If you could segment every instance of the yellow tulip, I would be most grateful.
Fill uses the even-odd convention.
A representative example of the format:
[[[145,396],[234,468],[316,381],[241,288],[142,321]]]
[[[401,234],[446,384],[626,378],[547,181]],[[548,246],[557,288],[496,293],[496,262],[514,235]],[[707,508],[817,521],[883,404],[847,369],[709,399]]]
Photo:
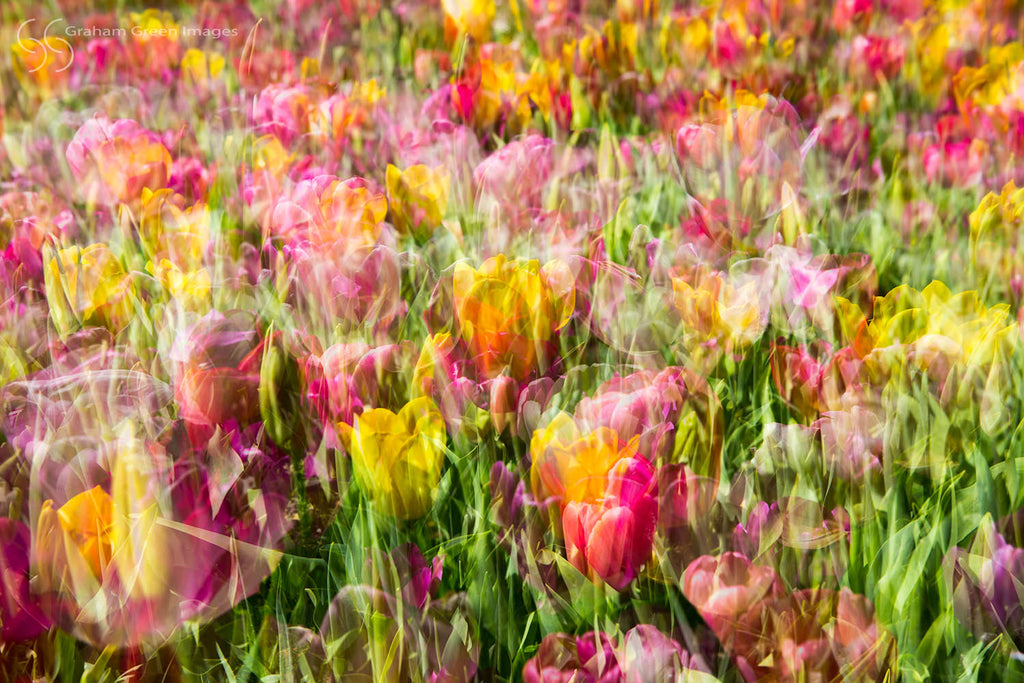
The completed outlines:
[[[442,0],[442,5],[445,15],[446,37],[453,41],[456,33],[469,35],[479,42],[486,42],[490,35],[492,22],[495,16],[496,9],[494,0]]]
[[[213,52],[207,53],[195,48],[190,48],[185,53],[180,63],[181,75],[184,80],[193,84],[200,85],[218,78],[225,65],[225,60],[223,56]]]
[[[98,486],[78,494],[57,509],[49,499],[42,506],[38,526],[39,545],[37,555],[44,583],[53,588],[71,591],[80,607],[99,622],[104,620],[104,614],[88,612],[93,608],[100,609],[103,601],[95,599],[102,586],[120,585],[124,589],[123,600],[130,597],[153,598],[166,591],[168,568],[166,554],[168,529],[159,524],[160,510],[151,486],[159,477],[154,464],[142,443],[132,439],[120,439],[111,478],[111,495]],[[119,580],[117,584],[109,583],[115,572]]]
[[[441,166],[433,168],[418,164],[403,170],[389,164],[386,171],[386,184],[390,208],[396,229],[401,233],[422,236],[430,236],[440,224],[447,209],[450,181],[447,171]]]
[[[502,254],[487,260],[478,270],[461,263],[456,266],[453,280],[454,302],[462,336],[468,344],[481,375],[489,380],[503,374],[522,381],[534,370],[548,363],[553,352],[548,346],[557,331],[567,324],[575,308],[574,278],[565,263],[553,261],[541,267],[537,261],[521,262],[507,261]]]
[[[71,596],[81,609],[80,620],[86,623],[100,623],[105,619],[107,608],[102,600],[96,599],[111,574],[113,547],[111,536],[113,509],[111,498],[101,487],[97,486],[75,496],[57,509],[49,499],[43,503],[37,523],[36,564],[39,571],[40,589],[44,592],[59,592]]]
[[[103,243],[97,243],[84,248],[75,246],[60,250],[48,260],[45,272],[45,290],[50,309],[51,317],[62,339],[82,325],[103,325],[115,332],[126,323],[130,311],[129,304],[133,283],[131,275],[125,273],[115,256]]]
[[[273,135],[265,135],[252,141],[252,163],[255,170],[268,173],[274,178],[281,179],[288,170],[295,156],[290,154],[279,138]]]
[[[210,213],[205,204],[199,203],[182,209],[186,199],[168,189],[152,191],[145,187],[140,195],[141,201],[138,222],[139,240],[149,255],[165,257],[182,270],[196,270],[201,264],[210,233]]]
[[[69,546],[77,550],[91,574],[97,581],[101,580],[105,569],[110,563],[112,552],[111,527],[112,523],[112,498],[98,486],[73,497],[55,512],[61,530],[66,537]],[[49,506],[52,510],[52,502],[48,500],[44,507]]]
[[[686,330],[687,345],[692,352],[700,345],[713,340],[728,350],[749,346],[760,336],[765,327],[756,282],[749,281],[739,287],[728,277],[716,272],[698,273],[692,284],[681,278],[672,277],[675,307],[679,312]]]
[[[1021,70],[1024,66],[1024,46],[1015,42],[1003,47],[997,46],[990,49],[987,62],[978,68],[963,66],[953,78],[955,98],[962,107],[968,99],[983,107],[1007,106],[1014,99],[1013,94],[1019,82]]]
[[[639,437],[623,445],[614,430],[603,427],[583,435],[570,415],[561,412],[545,428],[535,431],[530,445],[531,461],[531,488],[538,501],[556,498],[561,508],[570,502],[598,502],[606,493],[608,473],[622,460],[636,456]]]
[[[326,229],[311,236],[311,241],[326,249],[340,240],[354,247],[373,245],[379,237],[382,223],[387,213],[387,200],[383,193],[375,192],[354,179],[333,181],[321,194],[319,199],[320,209]]]
[[[144,44],[155,39],[165,39],[177,44],[179,37],[179,28],[172,15],[168,12],[153,8],[149,8],[142,12],[130,12],[128,18],[129,31],[135,42]]]
[[[1010,180],[999,194],[989,193],[984,197],[976,210],[969,215],[971,262],[994,283],[1006,283],[1017,298],[1021,294],[1019,289],[1021,280],[1024,276],[1024,260],[1020,253],[1020,232],[1024,222],[1024,188],[1017,188],[1014,182]]]
[[[396,414],[386,409],[373,409],[356,416],[353,425],[339,424],[342,439],[352,458],[354,474],[362,490],[385,513],[400,519],[415,519],[427,514],[433,502],[433,496],[439,482],[444,455],[446,430],[441,413],[430,398],[420,397],[409,402]]]
[[[195,270],[183,270],[167,259],[162,259],[157,262],[149,261],[146,268],[162,285],[172,300],[179,302],[184,310],[205,311],[209,306],[211,291],[211,282],[209,271],[205,268],[199,268]]]

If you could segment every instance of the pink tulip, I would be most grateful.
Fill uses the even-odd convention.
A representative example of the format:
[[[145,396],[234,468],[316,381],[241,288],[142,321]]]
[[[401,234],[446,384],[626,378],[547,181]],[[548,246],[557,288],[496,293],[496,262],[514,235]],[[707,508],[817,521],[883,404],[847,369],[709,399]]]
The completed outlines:
[[[275,83],[264,88],[257,97],[253,113],[255,129],[262,134],[273,134],[287,144],[299,137],[309,132],[312,110],[313,112],[312,92],[304,85],[293,86]]]
[[[383,345],[373,348],[362,342],[334,344],[317,357],[307,358],[307,396],[319,418],[325,425],[340,422],[352,424],[355,415],[373,407],[398,408],[402,402],[398,395],[402,390],[400,376],[402,371],[412,367],[415,357],[415,348],[409,343]]]
[[[690,395],[689,385],[701,386],[696,376],[678,368],[669,368],[659,372],[641,371],[625,377],[616,377],[601,385],[593,397],[585,397],[576,405],[575,419],[592,431],[602,426],[614,430],[623,443],[639,437],[638,451],[652,462],[670,454],[675,436],[675,427]]]
[[[705,555],[692,562],[683,575],[683,594],[696,608],[727,649],[740,656],[747,654],[756,644],[757,634],[748,634],[739,626],[749,613],[756,614],[766,602],[782,595],[782,585],[775,571],[769,567],[764,567],[752,564],[743,554],[728,552],[718,557]]]
[[[240,311],[233,311],[226,314],[214,311],[203,318],[179,338],[172,356],[176,366],[175,394],[181,416],[187,426],[196,446],[204,445],[216,428],[231,423],[242,428],[260,419],[258,391],[264,343],[254,316]]]
[[[596,683],[618,683],[622,678],[613,643],[605,633],[591,632],[581,636],[575,637],[562,633],[547,635],[542,642],[535,657],[528,661],[522,672],[524,683],[572,683],[576,681],[586,681]]]
[[[923,159],[925,173],[929,182],[938,182],[945,185],[960,186],[975,185],[981,182],[984,166],[984,154],[987,146],[980,140],[971,140],[965,139],[954,142],[945,142],[933,144],[925,149]]]
[[[709,668],[702,659],[683,650],[680,644],[651,625],[641,624],[624,633],[621,644],[616,644],[609,635],[601,632],[591,632],[576,637],[561,633],[549,634],[542,642],[535,656],[525,665],[522,676],[525,683],[656,683],[667,680],[687,680],[691,671],[709,674]]]
[[[657,501],[654,494],[654,469],[641,457],[622,460],[609,475],[608,495],[600,502],[569,502],[562,511],[562,524],[568,558],[578,570],[593,577],[598,577],[617,590],[621,590],[633,580],[650,557],[657,518]]]
[[[517,205],[540,208],[546,185],[554,165],[554,144],[550,139],[537,135],[531,135],[510,143],[481,162],[474,171],[474,182],[486,196],[503,206]]]
[[[904,49],[898,39],[875,35],[856,35],[852,43],[852,70],[866,79],[879,80],[883,78],[891,80],[898,75],[902,67],[904,58]]]
[[[843,32],[855,23],[862,24],[867,24],[870,20],[872,13],[872,0],[838,0],[833,7],[832,23],[836,31]]]
[[[116,202],[133,202],[138,200],[144,187],[153,190],[165,187],[171,174],[171,155],[157,135],[130,119],[111,120],[101,117],[86,120],[67,147],[66,158],[78,185],[79,191],[87,201],[108,204]]]

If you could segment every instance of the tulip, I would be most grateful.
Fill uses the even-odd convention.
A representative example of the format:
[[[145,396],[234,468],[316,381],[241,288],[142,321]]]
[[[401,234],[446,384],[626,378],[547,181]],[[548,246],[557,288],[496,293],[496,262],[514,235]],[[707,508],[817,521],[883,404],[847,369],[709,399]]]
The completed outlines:
[[[531,135],[510,143],[481,161],[473,173],[474,182],[484,196],[489,198],[500,206],[513,206],[517,205],[540,208],[543,199],[545,187],[554,169],[554,142],[539,135]]]
[[[844,175],[849,173],[862,174],[867,177],[841,179],[843,189],[857,186],[856,181],[864,182],[874,177],[868,166],[870,149],[871,125],[863,120],[853,110],[852,104],[846,99],[840,96],[835,98],[830,106],[818,119],[823,132],[819,138],[819,142],[837,164],[841,164],[836,173]],[[862,0],[852,0],[857,3]]]
[[[576,421],[592,429],[606,427],[615,432],[621,441],[628,441],[639,436],[638,452],[651,461],[671,455],[676,427],[690,394],[688,384],[700,386],[698,378],[676,368],[669,368],[660,372],[640,371],[625,377],[616,377],[602,384],[593,397],[585,397],[577,404],[574,414]]]
[[[652,466],[636,454],[637,437],[624,444],[613,431],[603,427],[583,435],[569,415],[560,414],[543,430],[538,430],[531,441],[531,482],[534,498],[541,504],[554,505],[561,514],[561,530],[565,541],[568,559],[580,572],[620,590],[630,583],[650,557],[654,531],[658,519],[657,484]]]
[[[201,87],[206,86],[209,82],[218,78],[225,65],[224,57],[217,53],[207,53],[195,48],[189,48],[185,53],[181,60],[180,66],[182,79],[188,84]]]
[[[541,377],[528,384],[520,390],[516,411],[516,433],[522,440],[527,442],[531,439],[533,434],[540,426],[551,405],[564,385],[564,379],[555,380],[549,377]]]
[[[439,588],[443,572],[443,558],[437,555],[429,563],[417,545],[411,543],[394,549],[390,554],[397,573],[400,585],[400,592],[404,600],[418,609],[423,609]]]
[[[518,383],[503,375],[489,382],[489,408],[491,421],[496,431],[500,433],[515,422],[516,408],[518,401],[518,393],[519,387]]]
[[[173,462],[162,444],[139,439],[123,431],[115,443],[109,493],[100,485],[78,493],[61,504],[46,498],[39,512],[35,540],[35,557],[42,593],[56,596],[50,616],[62,627],[95,645],[148,646],[163,644],[186,621],[212,619],[257,590],[261,581],[274,569],[280,556],[271,549],[288,530],[284,515],[290,483],[282,456],[268,457],[248,439],[233,438],[237,443],[217,443],[200,456],[203,466],[178,444],[183,455]],[[261,489],[252,488],[252,481],[260,481]]]
[[[629,630],[625,635],[619,654],[619,660],[623,677],[623,683],[657,683],[666,679],[710,683],[716,680],[711,674],[707,663],[699,656],[683,650],[680,644],[649,624],[640,624]]]
[[[850,26],[856,23],[865,25],[869,23],[872,12],[872,0],[840,0],[834,5],[832,17],[832,23],[836,31],[843,32],[847,30]]]
[[[385,345],[374,348],[360,342],[334,344],[311,362],[316,366],[314,378],[308,389],[308,393],[321,420],[332,423],[342,421],[352,425],[355,415],[369,408],[391,405],[400,391],[401,377],[405,370],[410,367],[415,348],[406,343]]]
[[[165,431],[172,423],[167,414],[174,395],[169,386],[141,370],[137,359],[122,346],[115,350],[112,335],[104,328],[89,328],[69,336],[64,342],[54,340],[47,350],[50,365],[6,386],[0,394],[2,429],[7,442],[25,461],[34,460],[39,474],[33,485],[40,487],[40,501],[48,498],[63,501],[85,488],[109,484],[110,468],[107,456],[107,441],[100,435],[114,433],[124,421],[130,421],[155,434]]]
[[[733,246],[742,247],[744,238],[750,235],[751,231],[750,219],[734,209],[726,199],[714,199],[704,205],[694,200],[690,202],[690,217],[682,223],[682,231],[688,240],[701,247],[701,252],[709,254],[709,259],[717,259],[726,254]]]
[[[141,72],[141,76],[158,77],[171,70],[178,64],[180,51],[179,40],[181,30],[170,13],[156,8],[149,8],[141,12],[132,12],[128,14],[127,31],[132,37],[128,45],[131,66]]]
[[[102,500],[104,514],[98,518],[106,520],[106,539],[111,552],[118,550],[111,557],[119,575],[133,595],[143,600],[152,599],[165,590],[169,582],[167,559],[164,555],[170,545],[173,532],[159,524],[161,501],[156,498],[159,491],[153,484],[167,467],[167,463],[160,462],[158,451],[146,453],[146,443],[122,436],[119,440],[111,480],[111,493],[109,497],[100,488],[92,489],[91,495]],[[65,532],[83,528],[80,522],[75,527],[64,526]]]
[[[697,63],[707,55],[711,46],[711,33],[707,22],[700,15],[668,15],[670,23],[665,26],[672,27],[667,31],[663,29],[659,37],[659,46],[664,57],[675,63],[684,65]],[[673,33],[679,36],[679,40],[670,38]]]
[[[753,565],[740,553],[726,553],[718,558],[703,556],[687,567],[683,580],[684,595],[696,606],[738,665],[746,680],[832,680],[852,678],[859,680],[879,680],[894,661],[894,641],[876,622],[872,604],[863,596],[855,595],[847,589],[837,592],[825,589],[801,590],[784,596],[778,577],[771,568]]]
[[[168,187],[174,193],[182,196],[189,202],[200,202],[206,195],[212,179],[213,171],[205,166],[201,160],[195,157],[185,156],[177,156],[172,163],[171,175],[168,181]]]
[[[240,311],[224,313],[213,311],[202,318],[191,329],[181,333],[171,354],[176,366],[175,396],[179,406],[179,412],[197,446],[205,444],[217,426],[235,425],[245,427],[259,419],[260,411],[258,390],[261,364],[265,345],[253,316]]]
[[[766,312],[762,306],[757,283],[751,279],[741,284],[731,277],[713,271],[709,272],[698,272],[691,283],[681,277],[672,277],[672,283],[675,306],[682,318],[687,346],[690,351],[698,351],[701,345],[721,345],[728,350],[743,348],[753,343],[763,332],[767,323]]]
[[[578,636],[561,633],[550,634],[544,638],[535,656],[525,664],[522,675],[525,683],[568,683],[578,681],[591,681],[595,683],[654,683],[662,681],[714,681],[705,662],[699,657],[684,651],[679,644],[651,625],[641,624],[624,633],[621,644],[616,644],[607,633],[591,632]]]
[[[110,121],[104,118],[93,118],[83,124],[67,147],[66,158],[80,190],[87,202],[112,203],[116,202],[133,203],[139,199],[144,188],[155,190],[165,187],[170,177],[171,169],[171,154],[155,134],[129,119]]]
[[[971,256],[972,263],[990,277],[988,284],[1000,287],[1016,306],[1021,301],[1021,278],[1024,273],[1024,260],[1019,256],[1021,227],[1024,222],[1024,188],[1018,188],[1011,180],[1004,186],[999,194],[989,192],[969,216]]]
[[[758,560],[763,553],[769,551],[782,534],[783,517],[779,510],[779,503],[774,503],[770,505],[761,500],[751,511],[746,523],[737,524],[732,534],[732,543],[734,550],[747,557]]]
[[[1011,545],[997,532],[990,530],[989,551],[990,555],[983,560],[979,577],[979,585],[983,599],[983,603],[998,629],[1005,631],[1020,648],[1024,642],[1024,550]]]
[[[569,415],[560,412],[544,429],[535,431],[530,443],[531,471],[531,489],[538,502],[555,502],[560,508],[571,502],[592,502],[601,500],[605,495],[609,474],[620,461],[633,460],[636,456],[636,440],[623,444],[616,433],[605,427],[583,434]]]
[[[315,250],[327,250],[337,246],[344,252],[376,244],[381,232],[381,224],[387,212],[387,201],[382,193],[376,191],[363,179],[355,177],[344,180],[327,174],[299,182],[289,193],[277,199],[269,217],[269,227],[273,234],[284,239],[287,244],[307,246]]]
[[[209,306],[211,291],[211,281],[209,271],[205,268],[188,271],[183,270],[174,263],[167,259],[162,259],[156,263],[149,261],[146,265],[146,270],[155,277],[169,295],[171,300],[178,302],[184,310],[203,312],[209,310]]]
[[[496,8],[493,0],[443,0],[442,4],[445,15],[445,33],[449,38],[449,42],[453,42],[457,34],[468,35],[478,42],[482,43],[487,41],[491,31],[491,23],[494,19]]]
[[[46,281],[42,251],[45,243],[50,239],[60,239],[69,235],[73,224],[71,212],[47,193],[25,192],[8,192],[0,195],[0,243],[5,243],[6,247],[0,255],[0,281],[13,292],[21,288],[23,283],[37,290]]]
[[[885,421],[878,411],[868,407],[853,405],[848,410],[823,412],[820,420],[817,424],[821,433],[824,457],[830,469],[847,481],[862,481],[873,473],[880,471],[884,445],[883,437]]]
[[[981,182],[985,169],[985,156],[988,150],[987,144],[980,138],[971,140],[947,141],[931,145],[924,150],[923,161],[926,177],[931,182],[937,182],[949,186],[959,186],[977,184]]]
[[[845,671],[877,679],[878,673],[891,666],[895,651],[895,643],[891,636],[881,628],[875,616],[874,607],[866,596],[855,594],[846,587],[839,592],[835,616],[835,627],[832,636],[832,645],[838,661]]]
[[[734,552],[727,552],[719,557],[703,556],[693,561],[684,572],[682,586],[684,595],[700,612],[702,616],[728,650],[741,655],[746,654],[752,646],[751,635],[756,639],[758,634],[746,634],[739,624],[749,612],[757,612],[763,603],[782,594],[781,582],[773,569],[752,564],[745,556]]]
[[[45,288],[52,321],[63,339],[80,327],[94,325],[104,326],[115,332],[127,325],[133,288],[133,278],[123,270],[118,260],[105,244],[97,243],[84,248],[75,246],[62,249],[47,259],[45,274]]]
[[[44,502],[38,519],[36,556],[40,571],[40,581],[44,590],[60,591],[71,594],[71,598],[79,605],[87,605],[99,591],[110,566],[113,548],[111,534],[113,502],[110,496],[101,487],[97,486],[73,497],[58,508],[49,500]]]
[[[812,419],[822,412],[841,408],[843,396],[859,388],[858,376],[861,363],[851,348],[846,347],[833,354],[829,344],[792,347],[776,343],[771,357],[772,378],[779,394],[802,415]],[[827,361],[821,360],[822,355],[831,356]]]
[[[621,590],[633,580],[650,557],[658,512],[653,468],[644,460],[631,458],[619,462],[609,474],[606,494],[600,502],[567,502],[562,513],[562,524],[568,558],[578,570],[594,579],[599,578],[617,590]]]
[[[574,279],[566,266],[556,260],[541,267],[537,261],[522,263],[507,261],[502,254],[487,260],[478,270],[461,263],[456,264],[453,281],[454,307],[461,335],[467,343],[481,378],[492,379],[504,373],[517,381],[525,381],[534,370],[545,370],[553,363],[556,352],[554,337],[568,322],[574,311],[575,299]]]
[[[23,40],[19,34],[19,39],[11,44],[11,53],[15,76],[20,84],[29,92],[34,92],[46,99],[67,89],[70,74],[68,70],[75,58],[75,53],[69,42],[61,36],[47,36],[40,39],[31,38],[26,35]]]
[[[326,129],[330,142],[342,143],[350,139],[358,139],[362,130],[372,118],[375,108],[386,95],[386,90],[380,87],[375,78],[361,83],[355,83],[348,94],[339,93],[325,99],[319,109],[319,115]]]
[[[301,85],[293,86],[275,83],[264,88],[257,97],[253,111],[255,129],[262,134],[272,134],[286,144],[309,132],[311,117],[314,109],[310,92],[307,86]]]
[[[144,189],[140,195],[141,207],[137,216],[139,240],[146,252],[153,258],[166,258],[183,270],[193,271],[201,266],[210,236],[210,211],[204,204],[195,204],[184,209],[185,199],[168,189],[154,190]]]
[[[352,426],[342,423],[338,424],[342,440],[352,458],[354,474],[363,492],[387,514],[405,520],[419,518],[426,514],[432,505],[434,493],[439,483],[444,456],[446,430],[442,416],[433,401],[426,397],[411,400],[396,414],[386,409],[378,408],[357,415]]]
[[[289,273],[292,287],[288,294],[293,297],[297,315],[304,321],[309,331],[341,331],[371,335],[382,343],[387,338],[386,334],[393,321],[408,308],[401,291],[402,268],[398,253],[384,245],[351,247],[341,241],[321,246],[308,244],[292,249],[286,248],[282,258],[290,259]]]
[[[461,342],[452,338],[448,333],[440,332],[426,339],[415,367],[413,382],[414,395],[430,396],[436,403],[453,435],[460,434],[473,435],[480,426],[477,405],[483,405],[482,387],[463,374],[463,363],[459,360],[462,355]]]
[[[401,233],[424,237],[431,235],[441,223],[447,209],[450,180],[448,173],[443,167],[430,168],[421,164],[414,165],[402,171],[389,163],[386,172],[386,184],[392,219],[397,230]]]
[[[677,131],[675,143],[677,153],[682,163],[687,164],[694,164],[700,168],[708,168],[718,153],[719,141],[717,130],[714,126],[703,124],[686,124]]]
[[[879,80],[884,79],[891,80],[899,73],[904,61],[904,53],[902,43],[896,38],[890,38],[874,35],[858,35],[853,38],[852,45],[852,70],[866,80]]]
[[[868,599],[845,588],[838,592],[826,589],[799,590],[784,598],[780,598],[765,606],[757,618],[762,628],[760,643],[744,656],[741,664],[745,677],[750,681],[771,677],[777,680],[881,680],[891,673],[894,657],[894,641],[876,622],[872,605]]]
[[[597,683],[618,683],[622,676],[617,659],[614,645],[608,635],[600,632],[592,632],[576,637],[561,632],[545,636],[536,655],[526,664],[522,673],[524,683],[568,683],[585,680]]]
[[[996,388],[1006,381],[1007,363],[1016,333],[1016,324],[1005,303],[987,307],[974,290],[953,294],[942,282],[934,281],[919,292],[905,285],[892,290],[883,297],[877,297],[873,307],[874,315],[870,322],[859,308],[837,298],[843,330],[857,355],[864,359],[864,375],[873,383],[884,382],[899,365],[907,364],[936,381],[942,401],[981,407],[983,428],[990,431],[998,426],[999,405],[995,398]],[[958,374],[974,378],[969,382],[948,382],[945,368],[955,368]]]

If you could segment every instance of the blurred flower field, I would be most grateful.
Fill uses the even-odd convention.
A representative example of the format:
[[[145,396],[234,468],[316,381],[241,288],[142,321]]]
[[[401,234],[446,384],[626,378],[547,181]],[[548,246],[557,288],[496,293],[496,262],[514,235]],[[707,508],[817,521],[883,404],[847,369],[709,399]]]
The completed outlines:
[[[288,681],[610,683],[777,681],[1024,681],[1024,4],[1018,0],[325,0],[201,0],[135,5],[122,0],[10,0],[0,11],[0,681]]]

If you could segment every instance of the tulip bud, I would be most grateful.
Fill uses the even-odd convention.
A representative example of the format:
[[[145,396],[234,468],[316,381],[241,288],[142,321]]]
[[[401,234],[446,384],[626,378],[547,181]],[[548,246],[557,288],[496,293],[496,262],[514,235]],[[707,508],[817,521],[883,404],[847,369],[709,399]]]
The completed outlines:
[[[258,394],[260,413],[264,427],[272,440],[283,448],[288,449],[294,445],[293,440],[300,425],[301,380],[297,361],[281,347],[281,338],[270,333],[270,342],[264,348],[264,353],[261,365]]]
[[[519,389],[519,384],[507,376],[501,375],[490,383],[490,416],[495,429],[499,433],[515,421],[517,401],[517,396]]]

